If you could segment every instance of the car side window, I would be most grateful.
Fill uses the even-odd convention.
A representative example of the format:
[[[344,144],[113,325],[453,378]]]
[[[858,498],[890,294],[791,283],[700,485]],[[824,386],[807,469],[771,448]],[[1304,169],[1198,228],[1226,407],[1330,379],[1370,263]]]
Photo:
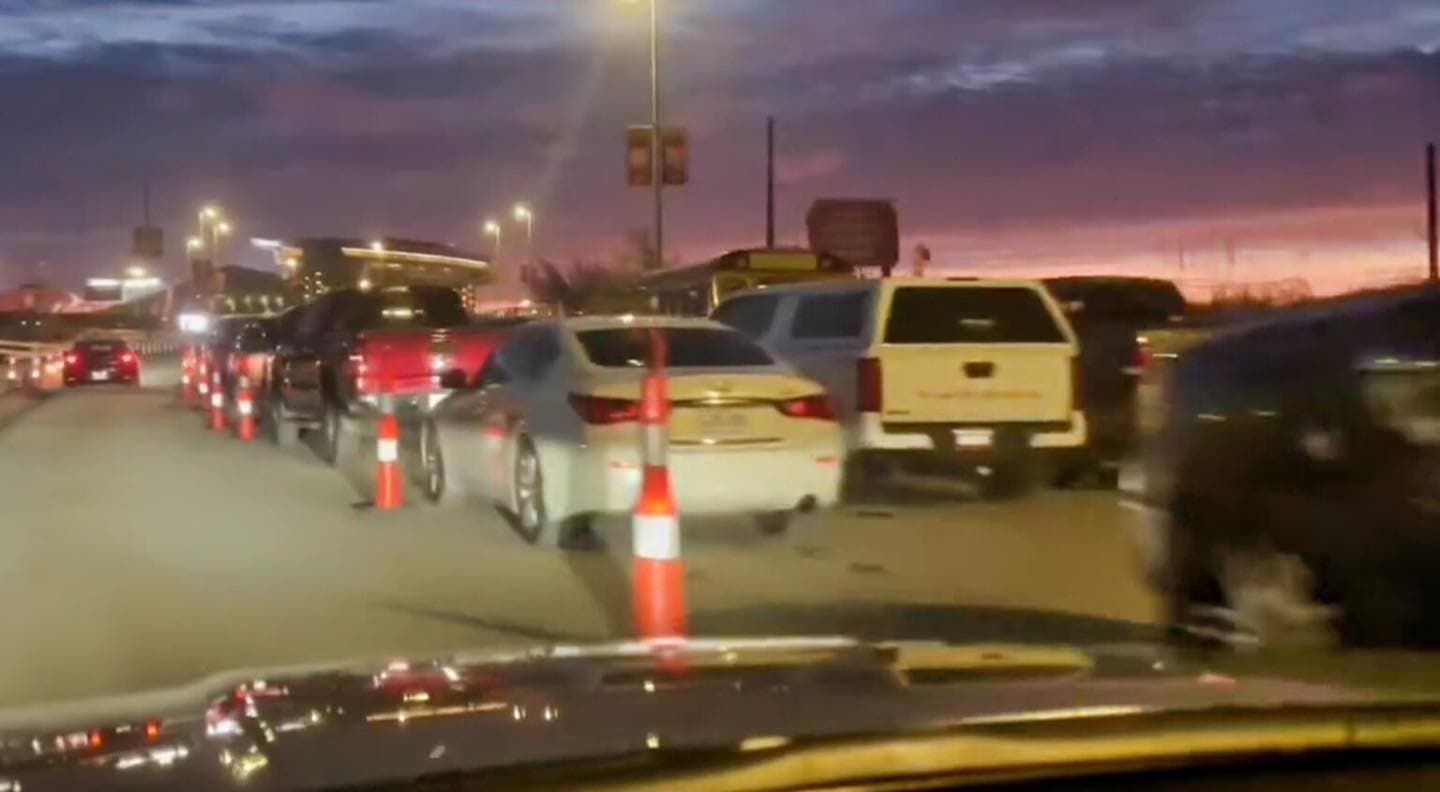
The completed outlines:
[[[761,294],[735,298],[722,303],[713,313],[712,318],[730,326],[753,340],[762,338],[767,334],[775,319],[780,302],[778,294]]]
[[[530,381],[539,381],[546,377],[560,355],[560,343],[553,328],[543,327],[532,331],[534,335],[530,340],[529,356],[525,362],[526,370],[521,374]]]
[[[860,335],[865,325],[868,293],[863,292],[809,295],[801,298],[796,308],[791,330],[792,337],[796,339],[830,339],[853,338]]]

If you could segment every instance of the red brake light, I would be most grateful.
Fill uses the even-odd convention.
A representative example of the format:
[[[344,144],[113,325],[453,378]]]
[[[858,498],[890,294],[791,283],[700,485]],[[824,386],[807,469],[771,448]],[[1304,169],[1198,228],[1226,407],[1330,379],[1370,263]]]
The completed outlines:
[[[79,355],[74,352],[66,352],[64,355],[64,364],[72,366],[78,364],[79,360]]]
[[[638,400],[600,397],[578,394],[571,394],[568,400],[577,414],[585,423],[593,425],[610,425],[620,423],[637,421],[640,416],[640,405]]]
[[[882,374],[880,362],[877,358],[863,358],[857,361],[857,411],[877,413],[881,412],[883,407],[882,386]]]
[[[828,398],[823,393],[784,401],[776,403],[778,410],[786,416],[796,418],[806,418],[831,421],[836,420],[836,416],[833,406]]]
[[[128,365],[136,363],[137,360],[135,355],[131,352],[128,351],[121,354],[119,359],[121,363]]]

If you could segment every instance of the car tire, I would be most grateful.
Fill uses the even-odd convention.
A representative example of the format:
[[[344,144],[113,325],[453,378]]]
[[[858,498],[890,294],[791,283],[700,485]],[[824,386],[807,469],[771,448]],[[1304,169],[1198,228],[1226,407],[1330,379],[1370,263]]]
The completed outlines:
[[[991,466],[988,474],[982,477],[980,488],[984,499],[995,501],[1016,499],[1029,493],[1035,487],[1035,474],[1033,466],[1026,460],[1012,460],[997,463]]]
[[[569,549],[588,549],[595,543],[591,515],[571,515],[557,519],[550,516],[544,497],[544,478],[539,456],[531,439],[527,435],[517,437],[511,499],[514,508],[507,515],[523,540],[532,545],[545,545]]]
[[[282,448],[290,448],[298,445],[300,440],[300,427],[285,416],[283,406],[279,400],[278,395],[273,395],[266,400],[267,407],[266,412],[261,421],[261,429],[276,446]]]
[[[445,465],[438,430],[433,421],[427,420],[422,426],[419,453],[420,491],[429,503],[439,503],[444,497],[446,486]]]
[[[321,426],[321,430],[318,434],[318,444],[317,453],[323,462],[332,466],[338,464],[345,433],[345,417],[339,406],[333,402],[327,400],[324,405]]]
[[[766,512],[753,515],[756,526],[761,534],[769,536],[778,536],[783,534],[790,528],[795,514],[793,510]]]

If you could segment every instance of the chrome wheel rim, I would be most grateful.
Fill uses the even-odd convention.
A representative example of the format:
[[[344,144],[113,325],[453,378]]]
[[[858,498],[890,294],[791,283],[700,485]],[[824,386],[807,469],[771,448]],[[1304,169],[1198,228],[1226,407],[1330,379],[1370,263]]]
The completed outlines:
[[[426,492],[432,500],[436,499],[440,496],[443,477],[440,454],[434,433],[429,431],[425,436],[424,465],[426,476]]]
[[[525,447],[517,460],[515,490],[517,513],[521,524],[527,533],[534,534],[538,529],[543,519],[540,492],[540,476],[539,461],[533,450]]]

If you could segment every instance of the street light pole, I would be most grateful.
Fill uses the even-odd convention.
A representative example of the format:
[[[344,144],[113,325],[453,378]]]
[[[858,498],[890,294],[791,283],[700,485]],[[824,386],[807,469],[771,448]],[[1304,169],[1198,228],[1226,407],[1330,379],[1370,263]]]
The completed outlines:
[[[485,221],[484,228],[484,233],[494,237],[494,246],[492,254],[494,266],[499,266],[501,251],[502,229],[500,224],[494,220],[490,219]]]
[[[663,201],[663,165],[662,161],[660,78],[658,11],[659,0],[649,0],[650,20],[649,40],[651,81],[651,161],[652,166],[654,258],[653,267],[658,269],[664,266]]]
[[[533,263],[533,232],[534,214],[532,209],[525,202],[514,205],[513,216],[515,220],[524,223],[525,231],[525,245],[522,266],[528,266]]]

